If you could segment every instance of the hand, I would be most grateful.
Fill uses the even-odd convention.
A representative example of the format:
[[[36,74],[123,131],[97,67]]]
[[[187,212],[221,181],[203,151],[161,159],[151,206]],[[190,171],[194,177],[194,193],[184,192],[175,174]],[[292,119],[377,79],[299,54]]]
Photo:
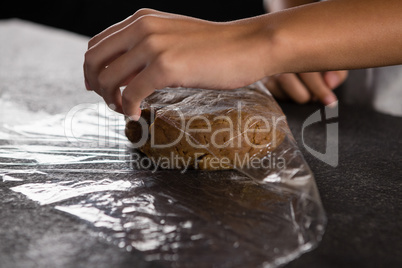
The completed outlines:
[[[96,36],[89,41],[88,50],[85,55],[84,70],[86,86],[88,90],[93,90],[100,95],[111,108],[130,117],[137,121],[141,113],[140,106],[141,101],[156,89],[182,86],[195,88],[200,87],[210,89],[233,89],[250,84],[272,73],[264,69],[270,53],[269,44],[266,32],[261,33],[264,26],[254,18],[228,23],[218,23],[146,9],[142,9],[132,16],[121,22],[112,26]],[[119,88],[123,86],[127,86],[122,93]]]
[[[318,100],[325,105],[336,105],[337,97],[332,91],[344,82],[347,77],[348,73],[347,71],[330,71],[326,72],[321,72],[301,73],[297,74],[291,73],[281,74],[268,77],[263,80],[264,83],[270,91],[276,98],[284,100],[290,98],[298,103],[305,103]]]

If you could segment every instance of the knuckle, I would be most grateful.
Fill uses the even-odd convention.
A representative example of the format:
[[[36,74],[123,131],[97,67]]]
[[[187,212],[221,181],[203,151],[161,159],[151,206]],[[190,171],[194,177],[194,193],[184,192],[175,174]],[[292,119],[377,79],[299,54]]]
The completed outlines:
[[[140,8],[142,9],[137,10],[134,14],[133,16],[138,17],[144,16],[149,14],[153,14],[155,11],[155,10],[148,8]]]
[[[91,50],[87,50],[84,55],[84,59],[85,63],[86,63],[88,64],[91,60],[91,56],[92,58],[91,54],[93,54],[89,51]]]
[[[131,105],[133,104],[133,100],[132,96],[125,91],[123,91],[122,98],[123,107],[124,106]]]
[[[296,102],[300,104],[304,104],[308,103],[311,99],[310,95],[308,94],[300,94],[300,96],[298,96],[295,100]]]
[[[90,49],[94,44],[95,43],[94,38],[93,38],[89,40],[88,44],[87,49]]]
[[[93,50],[90,49],[86,51],[84,57],[85,64],[89,67],[93,67],[95,64],[95,59]]]
[[[89,40],[88,45],[88,49],[89,49],[95,45],[96,45],[96,44],[98,41],[99,37],[98,36],[100,35],[96,35],[94,36]]]
[[[139,31],[144,34],[146,35],[149,34],[156,32],[159,28],[160,22],[161,22],[159,18],[155,16],[151,15],[146,15],[139,17],[135,22],[138,28],[134,31]]]
[[[160,53],[155,61],[156,66],[158,73],[158,74],[162,79],[163,80],[171,80],[177,68],[178,61],[173,60],[173,55],[170,53],[164,52],[166,53]]]
[[[280,75],[276,75],[275,78],[278,83],[282,84],[287,82],[289,78],[288,75],[289,74],[278,74]]]
[[[159,52],[162,48],[162,43],[161,36],[157,34],[153,33],[148,35],[142,40],[143,44],[142,44],[145,48],[147,50],[155,53]]]

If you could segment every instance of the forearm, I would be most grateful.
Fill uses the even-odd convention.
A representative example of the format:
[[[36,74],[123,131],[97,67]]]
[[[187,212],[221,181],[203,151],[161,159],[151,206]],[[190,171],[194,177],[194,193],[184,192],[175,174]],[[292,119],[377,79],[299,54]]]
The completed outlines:
[[[398,64],[402,64],[402,6],[400,0],[379,1],[375,0],[334,0],[306,5],[297,8],[293,8],[280,12],[265,15],[260,19],[265,20],[266,29],[272,37],[270,56],[272,60],[267,62],[267,75],[286,72],[303,72],[363,68]]]
[[[264,5],[267,12],[275,12],[283,10],[289,8],[303,5],[311,3],[316,2],[316,0],[264,0]]]

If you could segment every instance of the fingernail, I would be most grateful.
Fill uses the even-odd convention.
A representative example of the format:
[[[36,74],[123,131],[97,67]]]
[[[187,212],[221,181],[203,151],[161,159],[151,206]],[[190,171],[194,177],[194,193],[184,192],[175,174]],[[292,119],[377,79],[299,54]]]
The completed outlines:
[[[114,104],[109,104],[108,106],[111,110],[115,111],[116,109],[116,105]]]
[[[329,106],[331,108],[335,108],[337,106],[338,102],[338,101],[335,95],[331,94],[330,94],[325,97],[324,97],[322,101],[325,106]]]
[[[85,86],[88,91],[91,91],[88,81],[85,79]]]
[[[334,72],[328,72],[326,75],[326,81],[328,86],[332,89],[336,88],[339,85],[340,81],[340,77]]]
[[[327,105],[329,108],[336,108],[338,105],[338,101],[334,101],[336,102],[333,102]]]

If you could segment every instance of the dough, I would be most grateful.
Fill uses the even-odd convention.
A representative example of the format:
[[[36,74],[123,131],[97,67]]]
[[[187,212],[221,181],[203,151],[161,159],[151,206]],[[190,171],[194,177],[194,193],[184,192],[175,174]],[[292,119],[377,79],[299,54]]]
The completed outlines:
[[[286,122],[283,113],[273,98],[250,88],[242,88],[234,90],[211,90],[178,88],[158,90],[144,100],[141,117],[138,122],[126,120],[125,134],[134,146],[151,158],[154,163],[162,168],[181,169],[193,168],[207,170],[234,169],[250,168],[251,164],[258,165],[258,161],[268,155],[281,143],[285,136]]]

